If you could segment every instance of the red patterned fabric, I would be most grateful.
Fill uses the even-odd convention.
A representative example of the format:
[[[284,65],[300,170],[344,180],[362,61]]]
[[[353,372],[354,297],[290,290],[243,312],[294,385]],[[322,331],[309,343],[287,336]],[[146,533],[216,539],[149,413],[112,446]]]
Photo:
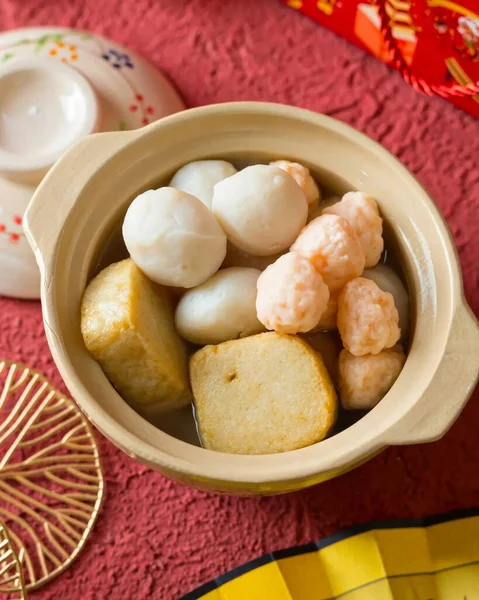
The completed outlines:
[[[473,309],[479,315],[479,208],[479,122],[439,99],[418,95],[398,74],[338,36],[274,0],[3,0],[0,4],[0,25],[2,29],[38,24],[59,24],[90,29],[111,37],[143,53],[170,75],[190,106],[233,100],[264,100],[289,103],[328,114],[349,123],[383,144],[417,175],[441,208],[452,230],[458,248],[465,277],[466,294]],[[106,500],[91,539],[73,566],[49,585],[31,596],[35,600],[56,600],[65,596],[70,600],[174,600],[201,583],[266,552],[326,536],[346,527],[375,519],[416,517],[479,504],[478,447],[479,399],[477,390],[458,422],[442,441],[418,447],[392,447],[360,468],[340,478],[302,492],[279,497],[241,499],[202,493],[172,482],[132,461],[99,435],[107,486]],[[0,356],[23,361],[45,372],[58,386],[63,386],[51,359],[43,332],[40,303],[0,299]]]

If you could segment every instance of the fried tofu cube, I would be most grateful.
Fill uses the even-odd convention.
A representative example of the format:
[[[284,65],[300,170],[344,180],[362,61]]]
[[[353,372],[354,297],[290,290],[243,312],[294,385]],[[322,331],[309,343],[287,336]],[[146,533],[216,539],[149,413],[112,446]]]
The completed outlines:
[[[191,393],[188,379],[186,346],[175,329],[173,305],[165,289],[149,280],[130,258],[111,265],[99,273],[86,287],[81,306],[81,330],[86,347],[92,356],[99,363],[109,380],[126,402],[140,412],[148,414],[186,406],[191,400]]]

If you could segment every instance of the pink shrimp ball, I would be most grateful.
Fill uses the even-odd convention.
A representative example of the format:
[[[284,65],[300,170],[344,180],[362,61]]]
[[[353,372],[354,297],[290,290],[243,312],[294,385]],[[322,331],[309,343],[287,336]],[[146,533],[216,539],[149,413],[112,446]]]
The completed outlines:
[[[401,346],[397,345],[390,349],[386,349],[375,355],[355,356],[345,349],[341,351],[339,359],[339,384],[341,403],[346,410],[368,410],[374,407],[388,392],[398,377],[404,365],[406,357]]]
[[[302,231],[291,249],[309,260],[317,271],[321,274],[325,282],[332,291],[339,290],[350,280],[361,275],[365,265],[365,257],[359,241],[351,226],[345,219],[336,215],[322,215],[309,223]]]
[[[347,192],[340,201],[324,209],[322,214],[334,214],[343,218],[351,225],[359,240],[365,256],[365,267],[371,267],[375,265],[379,262],[384,246],[384,241],[382,236],[383,228],[382,221],[376,201],[372,198],[360,192]]]
[[[286,334],[295,334],[299,332],[307,332],[317,325],[319,320],[326,309],[329,298],[329,290],[322,277],[314,268],[308,260],[298,254],[290,252],[280,257],[259,276],[257,284],[257,293],[256,306],[258,319],[267,329]]]
[[[338,315],[337,320],[338,328],[344,347],[356,356],[362,356],[368,354],[379,354],[383,349],[393,347],[400,338],[400,329],[398,325],[399,317],[392,294],[383,291],[371,280],[360,277],[347,283],[338,298]]]

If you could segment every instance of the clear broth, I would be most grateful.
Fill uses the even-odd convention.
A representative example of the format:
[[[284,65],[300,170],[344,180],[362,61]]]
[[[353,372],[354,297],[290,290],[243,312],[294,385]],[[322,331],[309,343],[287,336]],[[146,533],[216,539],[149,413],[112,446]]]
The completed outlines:
[[[151,423],[166,433],[176,438],[196,446],[201,445],[194,413],[194,408],[192,404],[191,406],[149,419]],[[124,243],[121,228],[123,218],[112,230],[96,261],[92,274],[94,276],[110,264],[127,258],[129,255]],[[310,169],[312,174],[320,186],[323,200],[334,196],[341,197],[344,193],[354,190],[347,182],[322,170],[314,169],[312,165],[307,165]],[[380,261],[393,269],[407,287],[407,279],[401,265],[400,256],[392,230],[388,223],[384,221],[383,235],[385,243],[385,247]],[[222,156],[223,159],[228,160],[239,170],[253,164],[266,163],[279,158],[274,155],[254,155],[245,154],[238,156]],[[366,411],[346,411],[339,406],[338,418],[333,429],[330,433],[330,437],[351,426],[365,415]],[[330,338],[331,343],[340,349],[342,345],[338,332],[336,330],[323,333]],[[173,174],[172,172],[167,178],[154,183],[151,187],[156,188],[167,184]],[[195,352],[198,348],[190,344],[190,353]],[[412,331],[412,315],[410,315],[410,336]],[[205,159],[218,157],[204,157]],[[308,335],[303,336],[308,340]]]

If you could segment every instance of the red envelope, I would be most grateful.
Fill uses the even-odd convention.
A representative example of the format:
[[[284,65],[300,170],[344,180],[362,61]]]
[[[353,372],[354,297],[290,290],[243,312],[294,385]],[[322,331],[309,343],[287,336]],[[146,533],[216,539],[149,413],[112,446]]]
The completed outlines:
[[[431,95],[438,95],[460,107],[474,116],[479,117],[479,0],[460,0],[460,3],[449,0],[379,0],[369,2],[354,0],[282,0],[287,4],[357,45],[401,72],[406,80],[419,91]]]

